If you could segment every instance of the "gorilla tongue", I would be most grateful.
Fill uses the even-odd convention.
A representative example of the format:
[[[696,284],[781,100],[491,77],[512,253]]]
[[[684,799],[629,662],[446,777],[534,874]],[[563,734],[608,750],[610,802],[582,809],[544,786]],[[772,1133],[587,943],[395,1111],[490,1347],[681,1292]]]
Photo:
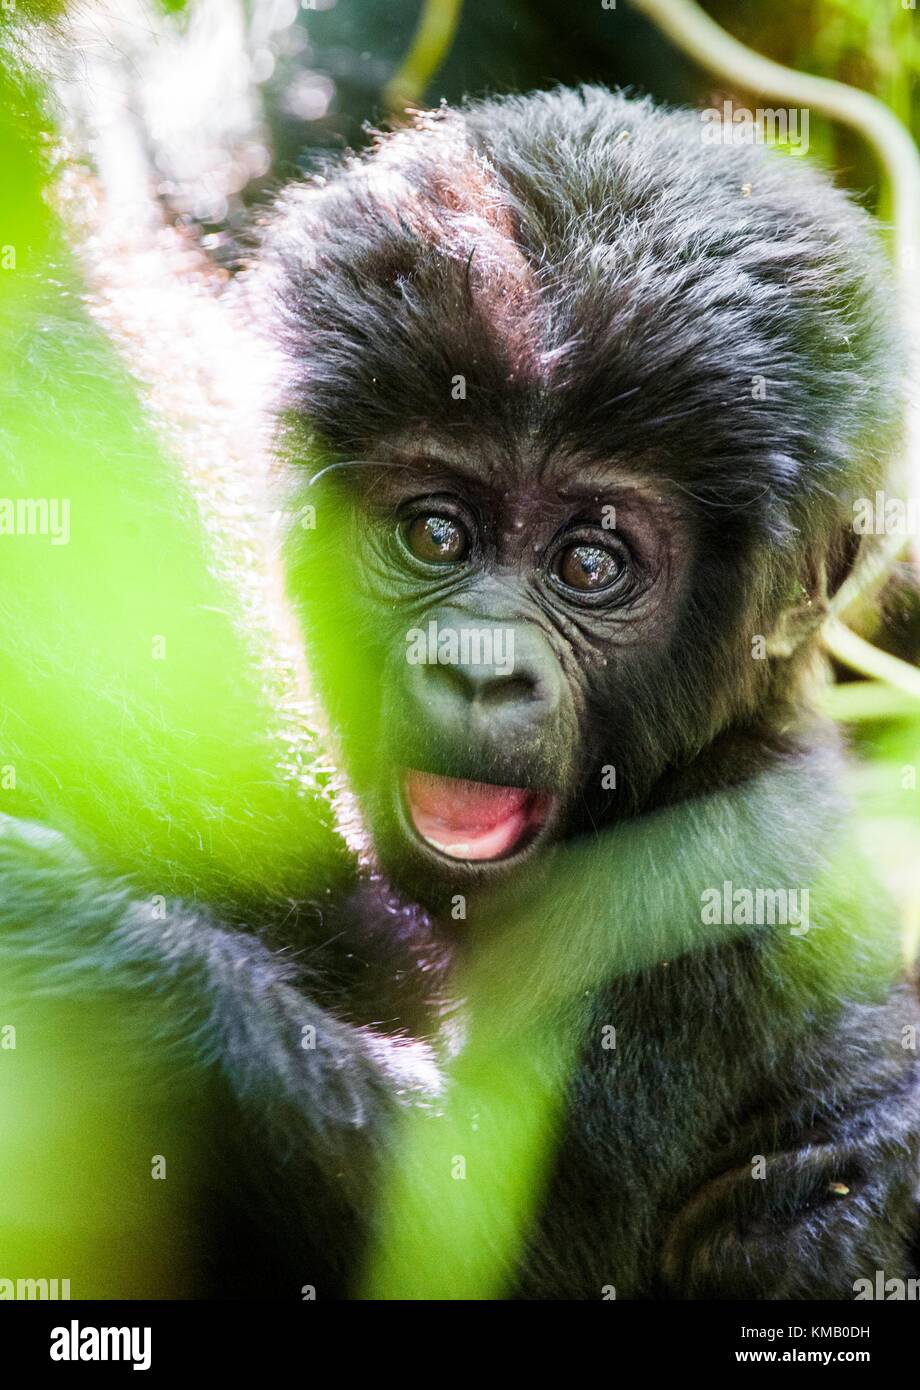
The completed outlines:
[[[460,860],[494,860],[510,853],[532,827],[540,822],[548,797],[528,790],[445,777],[410,770],[406,773],[404,785],[407,806],[415,829],[422,838],[447,856]]]

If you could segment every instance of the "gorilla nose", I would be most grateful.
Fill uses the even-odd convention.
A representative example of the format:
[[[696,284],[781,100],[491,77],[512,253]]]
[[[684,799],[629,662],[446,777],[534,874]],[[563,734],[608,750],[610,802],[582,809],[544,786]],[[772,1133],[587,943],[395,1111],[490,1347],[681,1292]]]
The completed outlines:
[[[531,736],[558,712],[562,691],[561,672],[554,652],[539,630],[525,623],[491,623],[457,613],[429,622],[425,642],[408,654],[407,693],[419,716],[443,734],[465,739],[479,731],[493,738]]]

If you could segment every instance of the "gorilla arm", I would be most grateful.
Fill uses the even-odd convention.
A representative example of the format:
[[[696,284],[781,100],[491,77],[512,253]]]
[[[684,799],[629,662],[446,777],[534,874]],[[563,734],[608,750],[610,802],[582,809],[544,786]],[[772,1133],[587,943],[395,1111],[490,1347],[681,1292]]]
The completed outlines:
[[[147,1140],[157,1154],[182,1153],[170,1172],[173,1194],[186,1182],[191,1219],[213,1219],[215,1207],[248,1233],[276,1220],[307,1234],[293,1245],[297,1279],[327,1285],[357,1258],[371,1179],[391,1120],[400,1106],[438,1084],[427,1048],[344,1024],[307,997],[292,961],[271,951],[255,937],[223,926],[201,908],[177,904],[163,921],[123,880],[102,880],[61,834],[4,816],[0,822],[0,1022],[17,1024],[18,1049],[38,1064],[29,1085],[51,1084],[62,1067],[79,1090],[75,1112],[49,1116],[57,1147],[32,1153],[15,1143],[15,1125],[6,1128],[13,1154],[3,1167],[15,1186],[11,1163],[24,1163],[23,1189],[27,1194],[44,1186],[36,1172],[49,1163],[54,1197],[43,1218],[62,1249],[68,1214],[58,1191],[62,1151],[80,1130],[100,1127],[99,1095],[114,1092],[113,1113],[130,1133],[123,1161],[142,1165],[140,1180],[130,1167],[107,1170],[100,1149],[73,1176],[83,1201],[101,1224],[123,1190],[134,1188],[135,1202],[117,1236],[120,1250],[130,1243],[133,1222],[147,1240],[151,1197],[164,1184],[150,1183]],[[88,1261],[85,1277],[94,1286],[73,1289],[73,1296],[138,1296],[146,1290],[144,1264],[167,1267],[167,1296],[183,1296],[177,1270],[188,1234],[167,1233],[168,1250],[140,1261],[112,1290],[97,1257]],[[8,1115],[23,1115],[44,1103],[13,1088]],[[224,1253],[212,1296],[225,1294],[232,1276]],[[253,1292],[255,1255],[239,1248],[249,1288]],[[272,1210],[242,1208],[253,1199]],[[201,1263],[194,1240],[188,1258]]]

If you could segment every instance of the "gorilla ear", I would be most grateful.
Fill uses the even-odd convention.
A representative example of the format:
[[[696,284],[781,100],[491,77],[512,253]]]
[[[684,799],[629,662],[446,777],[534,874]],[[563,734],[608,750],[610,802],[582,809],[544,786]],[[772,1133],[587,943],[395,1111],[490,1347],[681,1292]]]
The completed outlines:
[[[788,658],[802,645],[810,640],[823,625],[829,613],[828,563],[826,557],[822,555],[809,561],[804,576],[798,581],[796,599],[784,608],[767,641],[767,655]]]
[[[799,584],[796,600],[784,609],[767,643],[767,654],[787,658],[819,630],[829,615],[831,600],[856,567],[863,547],[863,537],[850,528],[842,528],[826,552],[809,560]]]

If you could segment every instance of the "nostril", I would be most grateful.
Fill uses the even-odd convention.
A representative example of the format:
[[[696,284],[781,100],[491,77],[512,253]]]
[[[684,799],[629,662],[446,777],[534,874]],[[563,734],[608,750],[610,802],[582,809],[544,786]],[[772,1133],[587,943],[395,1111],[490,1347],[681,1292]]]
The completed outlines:
[[[535,703],[545,703],[549,692],[544,681],[537,675],[527,670],[511,674],[497,674],[494,669],[461,664],[431,664],[411,668],[415,673],[411,679],[419,696],[429,701],[455,706],[459,704],[493,710],[509,710],[516,706],[532,708]]]
[[[466,699],[470,698],[474,688],[463,670],[455,665],[432,665],[421,667],[425,683],[436,691],[451,692],[461,695]]]
[[[484,684],[478,693],[483,705],[496,706],[527,703],[535,698],[537,691],[535,683],[528,678],[517,676],[492,679]]]
[[[537,682],[528,675],[497,675],[492,671],[457,665],[427,667],[427,680],[434,690],[443,694],[462,697],[465,702],[490,707],[500,707],[531,702],[538,695]]]

